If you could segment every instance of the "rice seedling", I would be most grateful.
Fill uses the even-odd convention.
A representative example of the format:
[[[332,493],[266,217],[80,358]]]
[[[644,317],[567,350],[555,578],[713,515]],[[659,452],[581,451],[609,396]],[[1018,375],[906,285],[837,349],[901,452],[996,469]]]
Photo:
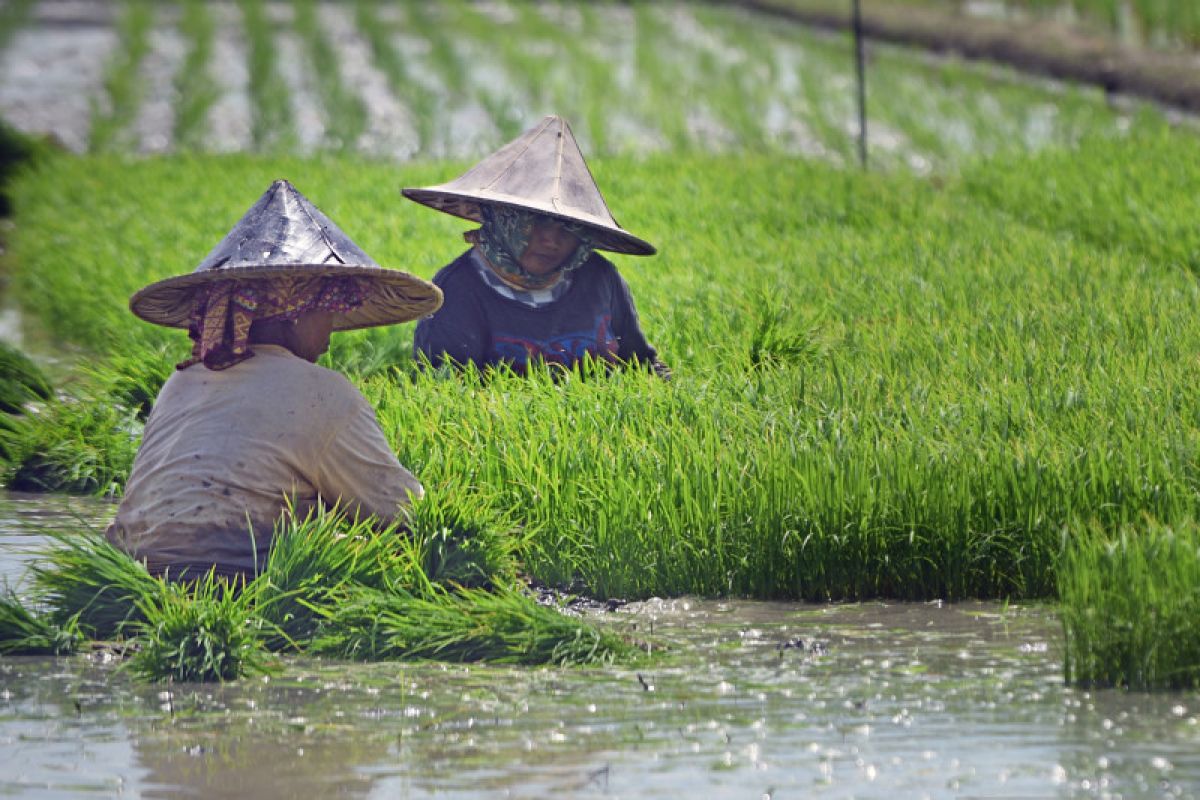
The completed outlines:
[[[219,90],[209,71],[215,31],[213,21],[202,0],[184,0],[180,27],[189,41],[188,51],[175,80],[175,88],[178,95],[175,111],[173,138],[179,150],[204,150],[209,133],[207,123],[209,110],[218,97]]]
[[[37,159],[47,156],[51,148],[46,142],[21,133],[0,117],[0,217],[8,217],[12,211],[8,188],[9,180],[20,170]],[[0,253],[0,269],[7,258]],[[6,238],[0,231],[0,243]]]
[[[12,589],[6,587],[0,593],[0,655],[69,655],[80,647],[85,637],[79,629],[75,618],[71,618],[60,624],[52,623],[47,616],[36,614],[29,609]]]
[[[252,127],[253,149],[258,152],[287,152],[294,147],[296,140],[295,124],[289,105],[289,90],[278,70],[272,24],[265,13],[264,0],[238,0],[249,45],[249,84],[253,114]]]
[[[409,28],[416,37],[428,43],[430,50],[430,62],[435,68],[446,87],[447,93],[456,97],[461,97],[466,94],[467,86],[466,67],[454,48],[450,32],[452,27],[444,24],[438,15],[444,12],[442,8],[420,3],[408,4],[406,9]]]
[[[276,672],[277,664],[262,647],[259,621],[254,616],[255,593],[210,572],[203,577],[183,582],[158,582],[152,591],[141,594],[136,600],[140,620],[136,624],[138,645],[125,666],[138,677],[154,681],[193,682],[230,681],[249,675]]]
[[[0,412],[9,413],[22,413],[28,402],[49,399],[53,393],[49,382],[39,367],[27,356],[16,348],[4,342],[0,342]]]
[[[1168,526],[1153,522],[1123,526],[1111,533],[1096,525],[1080,525],[1070,530],[1059,571],[1058,590],[1065,640],[1064,672],[1068,683],[1086,686],[1119,686],[1139,690],[1168,689],[1193,689],[1200,685],[1200,637],[1194,624],[1200,610],[1200,530],[1193,521]]]
[[[0,7],[0,51],[4,48],[8,41],[27,21],[31,10],[34,4],[34,0],[13,0]]]
[[[69,398],[46,403],[37,413],[11,420],[12,433],[7,437],[8,463],[4,477],[5,485],[14,490],[42,492],[64,492],[80,494],[119,494],[130,469],[141,431],[141,424],[136,411],[106,404],[99,397],[81,399]]]
[[[1193,220],[1200,218],[1200,200],[1186,188],[1200,178],[1200,163],[1180,149],[1178,133],[1144,118],[1136,145],[1138,157],[1133,163],[1122,157],[1132,146],[1117,139],[1099,137],[1087,138],[1074,153],[1051,151],[1031,157],[1029,169],[1034,173],[1054,176],[1051,183],[1030,179],[1028,172],[1016,174],[1006,169],[1003,161],[984,162],[965,171],[966,186],[972,196],[1029,225],[1079,238],[1101,248],[1113,248],[1153,264],[1200,273],[1200,235]]]
[[[136,114],[143,88],[139,71],[142,61],[149,49],[149,34],[154,22],[154,8],[152,4],[131,0],[124,4],[118,24],[119,45],[114,51],[114,60],[107,66],[104,84],[106,95],[101,104],[93,104],[89,148],[94,153],[129,150],[131,145],[123,139],[129,136],[129,127]]]
[[[670,27],[657,13],[653,5],[642,3],[635,6],[635,68],[643,93],[640,98],[646,119],[653,119],[666,142],[675,151],[686,151],[691,145],[684,102],[685,93],[679,88],[686,83],[683,72],[679,65],[670,61],[659,45],[670,37]]]
[[[50,623],[63,627],[73,625],[90,638],[103,640],[130,637],[144,618],[141,603],[143,599],[161,592],[162,581],[151,576],[142,565],[111,544],[98,532],[50,532],[54,541],[42,560],[31,567],[33,594],[46,609]]]
[[[384,23],[378,13],[379,3],[375,0],[358,0],[355,5],[355,19],[357,29],[370,44],[375,65],[385,74],[393,91],[407,106],[414,118],[418,133],[418,152],[427,153],[432,152],[439,104],[439,99],[436,93],[428,89],[410,75],[404,59],[394,44],[395,25]]]
[[[346,152],[354,149],[366,127],[367,117],[363,100],[346,85],[342,78],[336,51],[327,39],[318,17],[314,0],[293,0],[294,24],[297,32],[303,39],[325,113],[326,125],[326,145],[329,149]]]
[[[102,401],[134,412],[138,420],[145,421],[162,386],[174,371],[177,364],[184,359],[187,351],[166,346],[151,347],[147,346],[130,351],[114,353],[99,364],[81,366],[80,373],[86,379],[88,393],[103,399]]]
[[[424,659],[458,662],[488,661],[493,663],[571,665],[602,664],[633,658],[638,650],[615,633],[541,605],[525,594],[512,590],[484,590],[474,589],[440,590],[430,597],[364,590],[354,592],[330,610],[324,635],[314,642],[314,652],[359,660]]]
[[[394,526],[379,530],[371,520],[350,522],[336,512],[320,510],[303,519],[281,524],[275,532],[266,568],[253,584],[258,614],[275,632],[267,642],[271,649],[300,648],[318,632],[324,608],[336,603],[348,587],[363,586],[383,588],[399,580],[405,584],[406,563],[402,558],[402,532]]]
[[[808,598],[1045,596],[1052,593],[1060,529],[1082,512],[1115,526],[1149,513],[1168,522],[1194,512],[1199,435],[1182,387],[1195,385],[1200,336],[1193,312],[1198,293],[1189,273],[1171,266],[1175,245],[1127,226],[1113,226],[1114,245],[1102,247],[1072,230],[1094,224],[1071,211],[1066,194],[1043,226],[1028,224],[979,189],[982,174],[1006,172],[1029,198],[1079,192],[1111,162],[1127,163],[1148,149],[1186,174],[1193,138],[1144,121],[1123,140],[1089,141],[1087,165],[1047,155],[1034,172],[1016,155],[965,170],[962,178],[848,174],[817,164],[769,157],[680,155],[597,161],[593,167],[624,218],[663,249],[650,264],[621,262],[648,333],[677,372],[670,384],[633,369],[608,375],[461,376],[420,371],[407,356],[410,329],[337,335],[330,365],[342,361],[372,403],[399,457],[435,495],[471,504],[471,518],[504,520],[499,529],[518,529],[517,555],[529,577],[554,586],[582,584],[599,597],[631,597],[686,593]],[[49,164],[14,184],[24,202],[13,248],[34,267],[15,276],[21,299],[38,312],[41,297],[71,313],[67,319],[46,318],[66,332],[99,331],[93,341],[129,340],[146,327],[123,312],[129,292],[204,256],[215,217],[234,219],[246,199],[201,187],[193,197],[178,187],[264,183],[281,170],[300,170],[332,218],[353,220],[353,234],[378,260],[429,275],[454,254],[460,223],[379,204],[400,185],[420,185],[448,169],[434,164],[392,170],[347,159],[268,164],[236,157],[206,160],[203,168],[178,162]],[[1186,178],[1142,184],[1134,171],[1111,170],[1104,191],[1136,197],[1165,231],[1182,230],[1170,209],[1187,206]],[[139,216],[166,220],[163,231],[135,225],[124,260],[96,258],[88,226],[61,223],[62,216],[112,228],[106,220]],[[123,185],[132,173],[142,192],[63,192],[81,180]],[[386,357],[349,358],[364,340]],[[182,333],[165,332],[163,341],[186,346]]]
[[[371,520],[354,521],[335,511],[321,510],[277,528],[265,571],[247,584],[208,574],[158,579],[97,533],[53,533],[54,545],[32,569],[33,602],[47,611],[35,615],[12,593],[0,599],[0,652],[69,653],[85,639],[125,639],[132,654],[127,667],[142,679],[184,681],[229,680],[278,668],[268,651],[288,650],[377,659],[434,658],[553,664],[607,662],[630,655],[635,648],[583,618],[569,619],[514,588],[513,545],[468,512],[444,501],[417,503],[412,529],[376,526]],[[368,634],[363,613],[385,612],[392,615],[412,615],[421,637],[414,638],[395,616],[383,618],[377,632]]]

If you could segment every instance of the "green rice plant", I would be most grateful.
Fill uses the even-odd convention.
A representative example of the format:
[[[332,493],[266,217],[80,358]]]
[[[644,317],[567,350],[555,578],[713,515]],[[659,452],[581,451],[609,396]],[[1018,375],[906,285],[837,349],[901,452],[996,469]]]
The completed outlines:
[[[1060,530],[1082,514],[1112,528],[1149,515],[1168,524],[1197,515],[1200,429],[1187,388],[1200,382],[1199,289],[1169,235],[1183,230],[1191,196],[1186,179],[1141,182],[1134,168],[1105,171],[1107,163],[1136,164],[1148,145],[1186,175],[1196,141],[1186,130],[1162,131],[1153,119],[1135,118],[1127,138],[1085,144],[1082,158],[1006,156],[951,177],[860,173],[778,156],[678,154],[594,160],[591,165],[619,217],[661,248],[653,260],[614,259],[630,284],[644,328],[676,373],[669,383],[637,370],[510,375],[422,371],[405,356],[411,328],[375,332],[387,366],[348,370],[375,409],[394,450],[434,497],[451,497],[475,518],[513,530],[525,576],[553,586],[582,585],[597,596],[629,598],[684,593],[790,598],[1044,597],[1053,593]],[[22,210],[11,244],[23,267],[13,275],[14,293],[28,313],[80,345],[116,350],[153,333],[176,348],[187,346],[182,332],[156,330],[127,314],[127,295],[143,284],[190,269],[274,176],[304,173],[307,193],[378,261],[428,276],[460,252],[463,221],[379,202],[401,186],[429,184],[462,165],[420,164],[389,170],[348,157],[278,162],[239,156],[188,160],[47,162],[13,183]],[[1075,232],[1103,225],[1072,211],[1093,189],[1086,175],[1113,181],[1100,190],[1117,197],[1124,186],[1154,226],[1113,225],[1111,241]],[[1052,210],[1043,223],[982,193],[975,169],[1002,174],[1029,202]]]
[[[0,217],[8,217],[12,211],[8,188],[9,181],[20,170],[37,159],[46,157],[50,152],[50,147],[47,142],[27,135],[19,131],[0,118]],[[6,260],[0,256],[0,268]],[[1,241],[8,237],[0,237]]]
[[[25,23],[34,4],[34,0],[13,0],[0,7],[0,50],[4,49],[10,39]]]
[[[1138,690],[1184,690],[1200,687],[1200,635],[1194,623],[1200,610],[1200,527],[1188,520],[1169,526],[1153,522],[1122,526],[1113,532],[1096,525],[1079,525],[1068,533],[1058,574],[1058,592],[1065,639],[1064,673],[1067,683],[1082,686],[1118,686]]]
[[[456,0],[439,3],[437,24],[450,27],[456,34],[446,45],[453,53],[456,61],[462,62],[463,80],[471,79],[474,99],[487,111],[502,141],[512,140],[528,127],[528,118],[535,108],[542,107],[543,96],[537,81],[545,77],[545,61],[533,57],[528,59],[520,43],[507,44],[496,34],[501,23],[474,4]],[[533,71],[527,74],[508,66],[509,59],[515,57]]]
[[[577,122],[579,128],[575,131],[583,146],[589,153],[602,153],[608,150],[606,104],[596,102],[596,98],[612,98],[617,96],[612,74],[612,65],[589,48],[587,34],[576,33],[547,17],[549,11],[586,10],[576,5],[526,3],[513,4],[513,18],[503,24],[481,17],[477,12],[469,17],[467,27],[477,38],[494,42],[510,75],[526,83],[526,91],[532,99],[534,114],[539,110],[553,111]]]
[[[300,648],[318,633],[325,614],[350,588],[361,587],[425,596],[435,591],[434,586],[492,587],[512,585],[516,580],[515,552],[521,541],[494,521],[482,519],[481,514],[448,492],[415,500],[408,525],[379,526],[375,519],[351,520],[334,510],[318,509],[301,520],[280,523],[274,534],[266,567],[255,583],[259,616],[279,633],[268,641],[270,649]]]
[[[80,371],[87,381],[89,392],[105,402],[134,412],[138,420],[145,421],[162,386],[175,370],[177,364],[184,359],[185,353],[174,347],[162,346],[137,347],[129,351],[113,353],[98,365],[84,365]]]
[[[230,681],[250,675],[275,673],[277,665],[262,647],[260,625],[254,614],[255,594],[246,587],[216,576],[210,571],[204,577],[184,582],[162,582],[136,600],[140,619],[136,626],[138,646],[125,666],[139,678],[152,681],[195,682]]]
[[[527,545],[527,534],[519,530],[510,513],[506,515],[496,510],[496,504],[481,502],[480,489],[460,486],[429,487],[426,496],[414,501],[410,516],[410,530],[403,539],[404,552],[409,564],[408,574],[417,577],[399,588],[416,593],[430,583],[447,587],[490,588],[516,585],[518,577],[518,554]]]
[[[209,110],[218,97],[220,91],[209,71],[209,63],[213,55],[214,24],[203,0],[184,0],[180,28],[189,41],[187,53],[175,79],[175,88],[178,98],[175,106],[174,140],[179,150],[204,150],[209,133],[207,122]]]
[[[439,6],[421,3],[411,3],[406,6],[409,28],[414,35],[428,43],[430,48],[430,61],[445,84],[447,95],[461,97],[466,93],[467,85],[466,66],[453,47],[452,28],[442,22],[438,15],[444,10]]]
[[[1031,157],[1025,170],[1013,172],[1005,160],[985,161],[964,171],[965,188],[972,196],[1026,224],[1080,239],[1099,247],[1115,249],[1137,259],[1200,273],[1200,233],[1193,221],[1200,216],[1200,201],[1190,189],[1200,177],[1200,163],[1194,156],[1195,140],[1145,117],[1127,141],[1098,136],[1085,138],[1074,151],[1050,151]]]
[[[253,583],[258,617],[268,623],[274,633],[266,640],[269,649],[302,648],[319,630],[326,609],[351,587],[383,588],[395,583],[408,584],[408,562],[402,557],[404,532],[394,526],[379,528],[375,520],[350,521],[335,511],[319,509],[300,520],[281,522],[275,531],[266,567]]]
[[[288,88],[276,65],[273,26],[266,14],[263,0],[238,0],[249,45],[249,86],[253,113],[252,126],[253,149],[258,152],[287,152],[295,146],[296,140],[295,122],[290,113]]]
[[[30,358],[13,346],[4,342],[0,342],[0,412],[9,413],[22,413],[27,403],[37,400],[46,400],[52,397],[53,393],[52,387],[42,371]]]
[[[754,151],[763,149],[768,142],[764,127],[771,95],[778,91],[774,72],[775,64],[770,48],[762,47],[762,41],[748,18],[752,16],[741,9],[720,7],[687,9],[703,33],[700,39],[711,39],[711,43],[703,45],[690,36],[677,36],[675,48],[681,51],[689,47],[696,48],[694,72],[705,88],[703,95],[708,111],[737,139],[728,145],[734,148]]]
[[[331,339],[330,350],[319,361],[322,365],[361,379],[376,375],[386,374],[406,366],[411,362],[412,342],[412,329],[393,328],[372,328],[341,333]]]
[[[96,398],[65,398],[47,403],[36,413],[11,420],[11,431],[6,438],[9,462],[4,473],[4,483],[9,489],[37,492],[65,492],[75,494],[119,494],[131,468],[142,427],[135,411],[115,406]]]
[[[309,60],[316,78],[318,92],[325,112],[326,128],[325,137],[327,148],[347,153],[355,148],[367,124],[367,113],[363,101],[342,79],[337,53],[326,37],[323,27],[318,19],[315,0],[293,0],[296,30],[305,42]]]
[[[392,39],[396,26],[384,23],[378,14],[379,0],[358,0],[355,4],[356,27],[371,46],[374,63],[385,75],[393,92],[406,104],[413,117],[419,137],[418,149],[419,153],[431,153],[438,123],[439,98],[436,93],[426,88],[412,77],[404,59],[395,46]]]
[[[118,23],[119,44],[114,50],[113,60],[106,66],[104,83],[105,97],[101,104],[93,103],[89,139],[89,150],[94,153],[125,151],[131,146],[126,140],[130,135],[129,127],[137,113],[144,87],[139,72],[142,61],[149,50],[149,34],[154,22],[154,8],[152,4],[136,0],[125,0]]]
[[[635,5],[635,64],[644,93],[639,99],[644,110],[643,116],[654,121],[670,147],[678,151],[685,151],[693,145],[687,127],[684,99],[688,93],[680,90],[686,79],[679,66],[669,61],[659,44],[670,37],[670,28],[658,15],[654,4],[641,2]]]
[[[75,618],[68,619],[62,624],[55,624],[45,615],[39,615],[29,610],[12,589],[6,587],[0,594],[0,655],[67,655],[75,652],[83,644],[84,638]]]
[[[65,629],[73,625],[92,639],[111,639],[131,636],[144,618],[140,604],[144,598],[158,594],[163,582],[151,576],[142,564],[111,544],[99,532],[71,531],[49,533],[53,541],[44,558],[31,566],[33,594],[47,609],[49,622]]]
[[[433,660],[459,662],[482,661],[528,665],[558,665],[605,664],[634,657],[637,648],[612,632],[537,603],[533,598],[514,590],[463,589],[450,591],[441,590],[431,597],[365,590],[354,592],[330,610],[325,635],[314,642],[314,651],[338,657],[365,660]]]

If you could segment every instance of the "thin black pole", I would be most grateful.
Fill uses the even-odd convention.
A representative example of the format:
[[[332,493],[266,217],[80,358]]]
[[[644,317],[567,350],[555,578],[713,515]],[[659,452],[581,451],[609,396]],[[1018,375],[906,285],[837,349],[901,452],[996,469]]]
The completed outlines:
[[[864,170],[867,166],[867,126],[865,80],[865,63],[860,0],[852,0],[852,26],[855,50],[856,68],[858,117],[859,121],[859,148],[860,164]]]

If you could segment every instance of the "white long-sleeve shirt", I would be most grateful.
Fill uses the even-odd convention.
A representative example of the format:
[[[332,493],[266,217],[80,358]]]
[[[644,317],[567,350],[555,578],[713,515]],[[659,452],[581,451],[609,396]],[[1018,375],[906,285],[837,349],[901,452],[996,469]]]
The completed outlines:
[[[216,564],[219,573],[252,572],[264,565],[274,526],[289,499],[300,517],[321,501],[330,506],[339,501],[347,511],[391,521],[423,490],[418,480],[400,464],[387,442],[369,403],[343,375],[305,361],[281,346],[257,344],[253,357],[224,370],[212,371],[199,364],[174,373],[163,386],[147,423],[122,501],[107,538],[157,572],[170,565],[172,575],[187,565],[190,575]]]

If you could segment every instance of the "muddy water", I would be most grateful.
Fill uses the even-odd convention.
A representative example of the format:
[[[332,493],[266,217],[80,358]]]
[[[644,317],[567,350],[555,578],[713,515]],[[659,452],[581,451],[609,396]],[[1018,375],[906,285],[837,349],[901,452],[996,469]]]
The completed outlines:
[[[0,659],[0,794],[27,797],[99,796],[418,797],[790,798],[805,797],[1200,797],[1200,694],[1143,695],[1072,690],[1061,683],[1059,626],[1050,609],[992,604],[873,604],[828,606],[678,599],[631,604],[601,621],[648,636],[671,651],[663,661],[637,669],[535,669],[427,664],[355,665],[288,659],[282,675],[221,686],[135,684],[112,662],[99,657]],[[0,563],[8,575],[20,570],[14,548],[37,540],[32,527],[63,519],[64,509],[18,497],[0,500]],[[66,511],[104,520],[111,506]]]

